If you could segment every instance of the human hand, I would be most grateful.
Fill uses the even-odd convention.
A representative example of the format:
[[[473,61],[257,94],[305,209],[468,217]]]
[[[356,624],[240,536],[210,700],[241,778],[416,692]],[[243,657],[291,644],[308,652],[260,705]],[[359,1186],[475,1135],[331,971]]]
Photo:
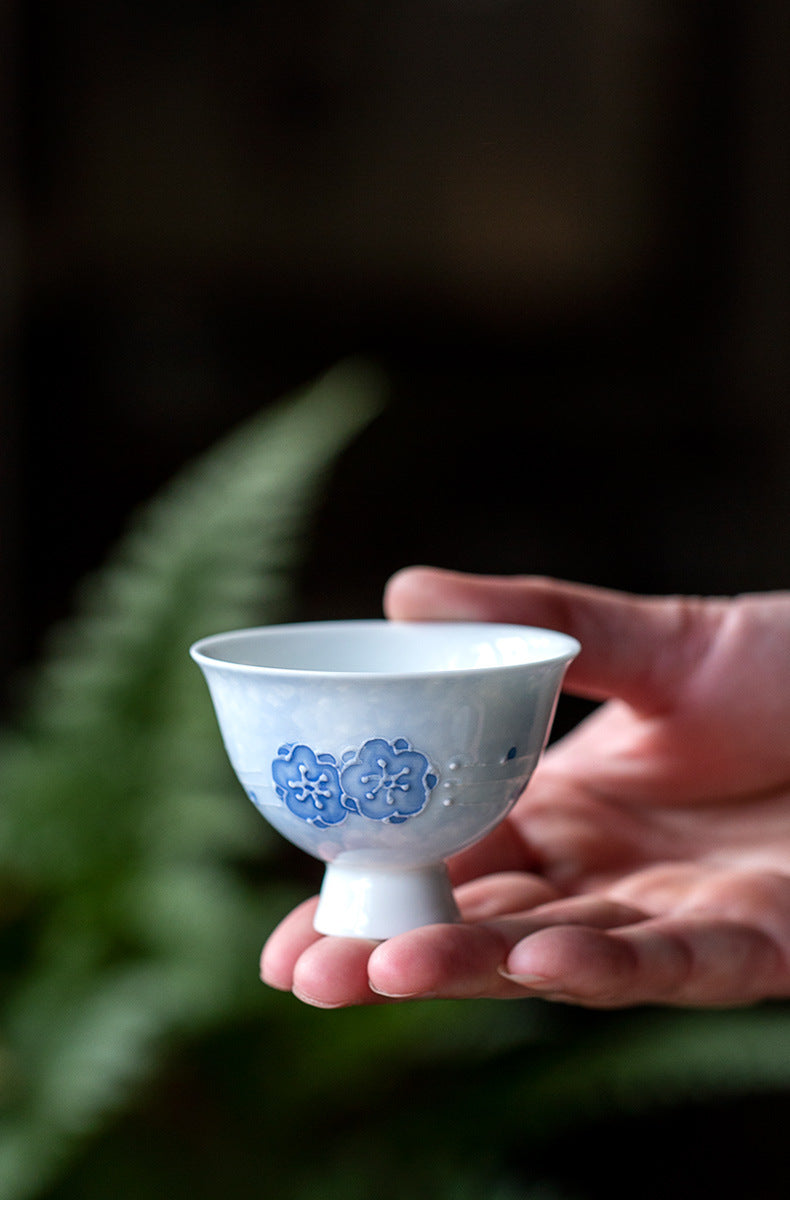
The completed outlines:
[[[583,646],[566,677],[565,690],[603,703],[580,726],[547,750],[523,797],[497,831],[449,863],[464,923],[419,928],[384,942],[320,937],[312,927],[315,898],[299,907],[274,931],[262,954],[262,979],[317,1006],[334,1007],[399,999],[534,996],[604,1008],[646,1003],[703,1006],[745,1004],[790,994],[790,593],[754,594],[731,599],[644,598],[544,579],[483,577],[414,568],[395,575],[385,593],[385,612],[394,619],[463,619],[526,623],[571,633]]]

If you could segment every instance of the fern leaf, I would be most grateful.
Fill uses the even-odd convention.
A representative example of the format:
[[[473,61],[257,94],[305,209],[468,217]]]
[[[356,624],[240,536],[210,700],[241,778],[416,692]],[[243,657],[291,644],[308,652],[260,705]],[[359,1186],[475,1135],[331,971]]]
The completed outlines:
[[[254,951],[265,928],[261,902],[228,867],[229,856],[257,853],[266,838],[264,824],[242,798],[225,759],[205,686],[187,654],[191,641],[217,630],[284,619],[288,611],[312,511],[333,460],[382,407],[384,386],[375,369],[357,362],[342,364],[314,384],[246,424],[182,474],[139,514],[111,562],[85,585],[74,617],[56,630],[18,725],[0,738],[0,888],[5,887],[5,994],[0,1033],[0,1197],[30,1197],[51,1180],[82,1139],[123,1103],[130,1087],[151,1071],[162,1040],[243,1008],[240,974],[248,969],[254,990]]]
[[[0,822],[0,869],[59,885],[81,876],[85,865],[121,862],[130,850],[148,849],[154,841],[146,810],[161,787],[201,794],[217,779],[215,727],[198,673],[184,657],[191,641],[206,633],[285,618],[312,507],[332,460],[380,407],[383,387],[376,372],[362,363],[342,364],[304,392],[248,423],[186,472],[139,516],[113,561],[84,586],[77,614],[54,633],[44,665],[36,674],[21,730],[0,744],[0,783],[5,807]]]

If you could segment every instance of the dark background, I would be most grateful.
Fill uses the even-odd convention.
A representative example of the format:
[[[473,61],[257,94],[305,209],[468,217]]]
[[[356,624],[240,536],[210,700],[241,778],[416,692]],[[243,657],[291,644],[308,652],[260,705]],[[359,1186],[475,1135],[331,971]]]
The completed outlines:
[[[34,2],[3,5],[1,493],[2,671],[7,674],[35,654],[44,627],[68,610],[75,579],[101,561],[134,506],[237,421],[348,353],[369,353],[387,366],[394,384],[392,408],[341,462],[319,521],[304,589],[304,615],[379,613],[381,581],[399,564],[428,561],[479,571],[535,571],[639,590],[727,593],[789,584],[790,423],[788,419],[788,9],[782,4],[494,0],[279,2]]]

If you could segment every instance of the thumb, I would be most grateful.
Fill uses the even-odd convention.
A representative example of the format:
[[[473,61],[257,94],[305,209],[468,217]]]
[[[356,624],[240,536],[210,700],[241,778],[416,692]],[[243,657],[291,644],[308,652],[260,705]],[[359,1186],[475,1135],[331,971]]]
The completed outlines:
[[[622,698],[638,711],[649,713],[670,709],[709,646],[725,608],[720,601],[678,597],[651,598],[538,577],[492,577],[417,567],[397,572],[387,584],[384,597],[385,613],[393,620],[464,620],[524,624],[562,631],[580,640],[582,650],[571,666],[564,684],[566,691],[590,699]]]

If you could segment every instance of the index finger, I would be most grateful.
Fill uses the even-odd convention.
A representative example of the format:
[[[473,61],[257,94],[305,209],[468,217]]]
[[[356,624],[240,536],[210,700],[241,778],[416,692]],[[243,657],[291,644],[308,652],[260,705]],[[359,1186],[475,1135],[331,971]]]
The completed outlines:
[[[582,651],[572,664],[565,679],[565,690],[596,701],[619,697],[641,711],[652,712],[668,709],[677,698],[682,685],[707,651],[725,607],[720,603],[683,597],[652,598],[540,577],[492,577],[417,567],[395,573],[386,586],[384,600],[386,614],[392,619],[483,620],[539,626],[568,633],[581,641]]]

